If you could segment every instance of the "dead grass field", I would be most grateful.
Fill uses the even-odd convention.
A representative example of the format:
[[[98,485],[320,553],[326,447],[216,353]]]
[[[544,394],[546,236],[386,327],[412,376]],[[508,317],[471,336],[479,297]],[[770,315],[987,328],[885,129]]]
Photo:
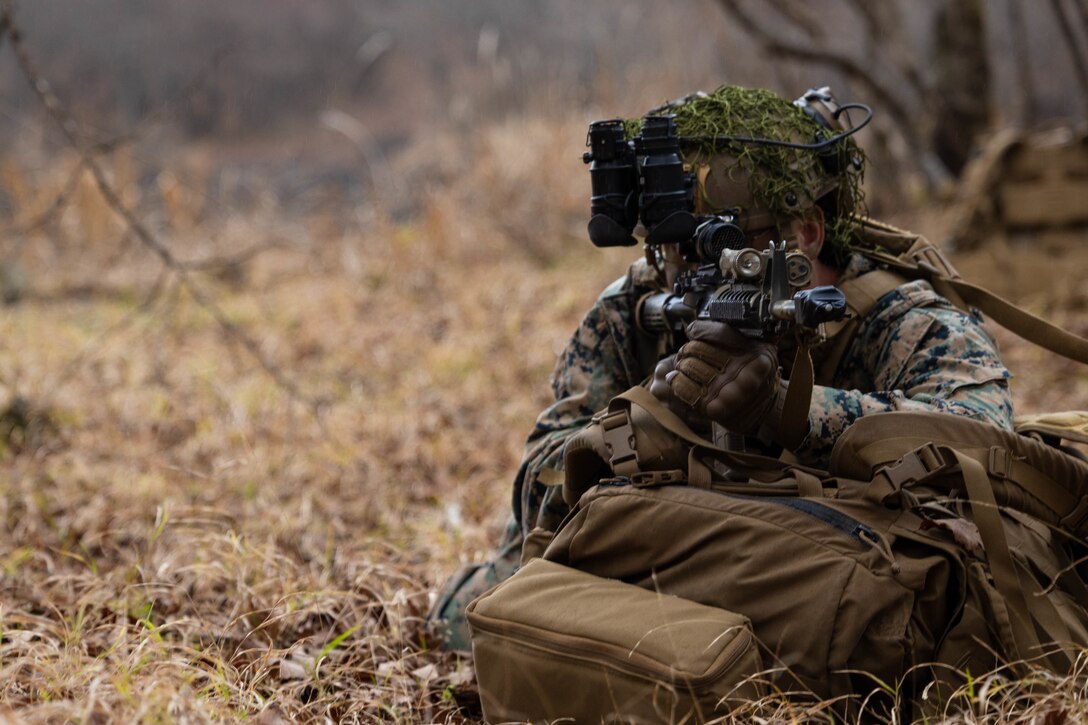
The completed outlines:
[[[224,271],[194,273],[195,280],[321,410],[293,401],[187,292],[169,284],[147,309],[139,306],[159,273],[158,262],[129,239],[90,189],[50,228],[1,240],[29,281],[22,302],[0,309],[0,515],[0,722],[241,721],[474,722],[471,667],[431,649],[420,626],[431,590],[462,561],[485,558],[504,521],[523,439],[549,396],[547,378],[557,352],[598,290],[622,272],[632,253],[594,251],[582,234],[588,179],[577,160],[584,126],[515,120],[482,131],[464,156],[443,156],[453,183],[414,187],[416,215],[396,222],[380,208],[367,210],[362,224],[335,215],[285,219],[273,206],[221,224],[181,223],[183,206],[157,221],[179,258],[197,259],[276,241],[276,247]],[[1087,372],[1001,335],[1023,410],[1088,408]],[[1088,288],[1055,256],[1051,267],[1066,280],[1025,297],[1036,307],[1085,334]],[[8,194],[22,194],[15,220],[31,217],[63,182],[61,158],[55,170],[5,171]],[[974,699],[963,722],[996,722],[1015,713],[994,693]],[[1072,679],[1055,707],[1035,704],[1033,718],[1083,699],[1082,680]],[[146,202],[122,168],[113,169],[132,203]]]

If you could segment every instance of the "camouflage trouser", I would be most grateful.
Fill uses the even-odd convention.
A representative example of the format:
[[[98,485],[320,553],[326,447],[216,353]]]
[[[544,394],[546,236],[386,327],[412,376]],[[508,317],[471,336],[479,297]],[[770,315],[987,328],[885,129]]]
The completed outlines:
[[[469,651],[471,647],[471,638],[465,611],[471,601],[499,583],[510,577],[518,568],[521,559],[522,539],[519,525],[511,518],[503,537],[503,541],[494,558],[488,562],[466,565],[449,578],[439,591],[439,597],[428,615],[428,629],[440,637],[443,649],[454,651]]]

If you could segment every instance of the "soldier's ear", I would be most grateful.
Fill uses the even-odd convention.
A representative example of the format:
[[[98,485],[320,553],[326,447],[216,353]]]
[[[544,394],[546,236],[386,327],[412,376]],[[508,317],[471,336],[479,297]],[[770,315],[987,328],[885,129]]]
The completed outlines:
[[[791,220],[791,231],[800,251],[813,260],[817,259],[825,239],[824,218],[822,211],[819,207],[813,207],[805,216]]]

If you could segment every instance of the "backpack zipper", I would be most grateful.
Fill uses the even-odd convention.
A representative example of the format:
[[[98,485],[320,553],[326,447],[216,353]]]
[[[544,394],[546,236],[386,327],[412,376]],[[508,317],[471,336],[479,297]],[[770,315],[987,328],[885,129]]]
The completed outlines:
[[[800,498],[772,497],[738,496],[742,498],[765,501],[780,504],[807,514],[841,532],[850,536],[868,547],[877,551],[890,566],[893,574],[899,574],[901,569],[886,539],[869,526],[837,510],[808,499]]]
[[[836,529],[858,540],[871,546],[872,542],[880,538],[872,528],[857,520],[839,511],[807,499],[779,497],[744,497],[776,503],[789,507],[807,514]]]

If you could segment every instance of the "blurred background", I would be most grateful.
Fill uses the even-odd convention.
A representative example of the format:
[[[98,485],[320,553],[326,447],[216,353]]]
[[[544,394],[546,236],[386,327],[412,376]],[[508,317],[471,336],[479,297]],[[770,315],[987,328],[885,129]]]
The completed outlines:
[[[561,174],[584,195],[589,181],[579,162],[582,126],[599,117],[635,116],[666,99],[727,83],[768,87],[792,99],[809,87],[830,85],[840,98],[873,104],[877,118],[862,139],[872,157],[870,208],[877,215],[952,199],[967,162],[999,130],[1084,121],[1088,99],[1086,15],[1084,1],[922,0],[918,2],[683,0],[667,4],[613,0],[556,0],[546,3],[511,3],[500,0],[311,0],[257,0],[164,2],[36,0],[18,5],[18,22],[41,73],[78,120],[82,137],[90,144],[121,138],[113,162],[133,200],[159,224],[185,225],[270,207],[296,214],[329,213],[350,220],[373,204],[399,219],[419,213],[421,200],[434,188],[467,183],[465,172],[487,155],[485,130],[512,123],[535,123],[498,163],[518,164],[541,145],[560,151],[518,180],[519,200],[483,209],[469,201],[476,213],[551,218],[577,212],[531,190],[541,175]],[[0,65],[1,210],[18,220],[42,206],[59,157],[69,153],[13,63]],[[97,224],[79,224],[88,235],[104,234]],[[533,249],[556,243],[528,238]]]

